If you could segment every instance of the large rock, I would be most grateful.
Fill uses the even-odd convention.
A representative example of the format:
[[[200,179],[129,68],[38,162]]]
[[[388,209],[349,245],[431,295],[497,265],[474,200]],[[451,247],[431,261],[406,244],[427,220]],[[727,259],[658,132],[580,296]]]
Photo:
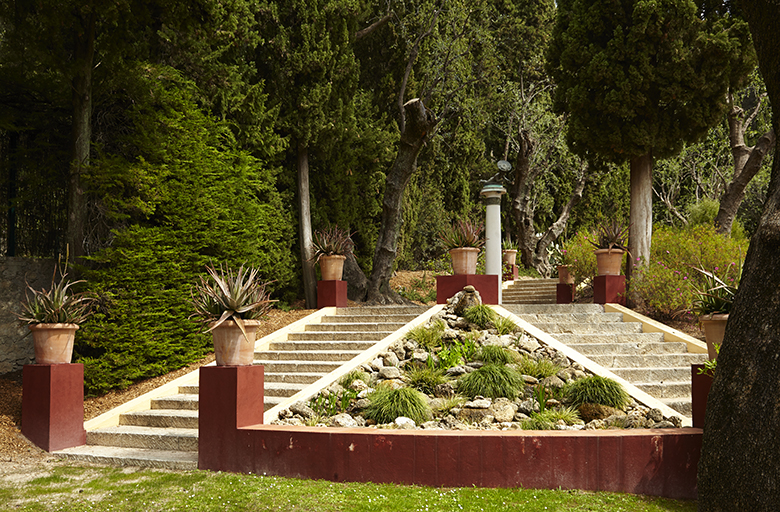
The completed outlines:
[[[463,290],[448,300],[450,306],[453,313],[459,317],[462,317],[464,312],[469,308],[476,305],[481,305],[482,303],[481,297],[478,291],[471,285],[467,285]]]
[[[512,421],[518,409],[518,405],[506,398],[497,398],[492,404],[489,409],[497,422],[503,423]]]

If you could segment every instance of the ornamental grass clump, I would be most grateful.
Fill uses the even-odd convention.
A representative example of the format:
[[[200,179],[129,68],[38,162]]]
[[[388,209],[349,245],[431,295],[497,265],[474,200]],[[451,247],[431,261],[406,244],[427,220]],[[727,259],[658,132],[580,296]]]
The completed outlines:
[[[482,396],[492,398],[504,397],[514,399],[525,384],[522,377],[513,369],[505,365],[492,363],[494,364],[487,364],[467,374],[460,378],[457,384],[457,391],[461,394],[469,397]]]
[[[519,330],[518,326],[510,319],[506,317],[495,315],[498,317],[493,320],[493,324],[497,331],[499,336],[511,334]]]
[[[518,364],[518,370],[521,374],[531,376],[539,379],[543,379],[557,374],[562,368],[548,359],[544,359],[544,358],[536,360],[524,355],[521,358]]]
[[[434,394],[436,387],[447,382],[447,379],[444,374],[444,370],[432,368],[424,365],[413,364],[408,367],[405,372],[406,380],[410,387],[426,394]]]
[[[442,321],[436,320],[427,326],[423,325],[416,326],[408,331],[405,338],[416,342],[422,347],[429,349],[442,345],[442,336],[446,327]]]
[[[514,353],[503,347],[495,345],[486,345],[481,348],[477,354],[476,359],[482,361],[487,364],[508,364],[515,361]]]
[[[622,385],[611,379],[596,375],[592,375],[581,379],[579,379],[567,386],[566,391],[566,399],[572,406],[576,407],[585,403],[600,404],[623,410],[630,403],[630,397]]]
[[[421,392],[409,387],[393,389],[388,386],[380,386],[368,396],[370,404],[362,414],[367,419],[373,420],[380,424],[392,423],[398,417],[407,417],[419,424],[429,420],[432,416],[431,410],[426,398]]]
[[[479,304],[470,307],[464,311],[464,318],[470,323],[477,325],[481,329],[486,329],[489,323],[493,321],[497,315],[490,306],[483,304]]]
[[[362,370],[352,370],[346,374],[339,380],[339,384],[345,389],[349,389],[353,382],[360,380],[368,385],[371,379],[370,375],[366,372]]]

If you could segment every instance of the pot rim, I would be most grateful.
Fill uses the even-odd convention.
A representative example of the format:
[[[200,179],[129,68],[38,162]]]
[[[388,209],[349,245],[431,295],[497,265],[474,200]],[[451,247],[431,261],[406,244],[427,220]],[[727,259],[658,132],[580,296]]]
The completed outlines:
[[[67,330],[69,329],[76,330],[80,328],[79,324],[71,323],[53,323],[40,322],[36,323],[28,324],[29,330],[56,329],[60,329]]]

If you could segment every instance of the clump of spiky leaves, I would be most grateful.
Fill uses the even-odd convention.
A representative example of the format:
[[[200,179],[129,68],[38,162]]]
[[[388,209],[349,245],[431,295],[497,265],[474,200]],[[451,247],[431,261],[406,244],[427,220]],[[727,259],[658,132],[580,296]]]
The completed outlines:
[[[524,355],[520,360],[518,366],[518,371],[522,374],[532,376],[538,379],[542,379],[557,374],[561,369],[561,367],[550,360],[543,358],[536,360]]]
[[[522,377],[513,369],[502,364],[487,364],[478,369],[461,377],[458,382],[457,387],[458,392],[465,396],[473,397],[479,395],[492,398],[505,397],[512,399],[516,397],[519,391],[524,384]]]
[[[406,338],[417,342],[421,346],[430,349],[441,345],[442,336],[446,327],[442,321],[436,320],[427,326],[423,325],[418,326],[411,329],[406,333]]]
[[[548,408],[543,412],[537,413],[545,419],[554,423],[562,421],[568,425],[573,425],[577,423],[581,423],[580,415],[577,409],[573,407],[564,407],[560,408]]]
[[[451,250],[457,248],[468,247],[481,248],[484,244],[484,240],[481,236],[483,229],[483,224],[466,220],[456,220],[450,229],[445,229],[440,233],[439,237],[447,250]]]
[[[448,413],[454,408],[461,406],[465,400],[462,396],[458,395],[454,395],[442,399],[434,409],[437,414],[441,414],[443,415]]]
[[[630,397],[622,385],[611,379],[596,375],[592,375],[581,379],[579,379],[567,386],[566,391],[566,400],[575,407],[585,403],[591,403],[604,405],[620,409],[624,409],[630,401]]]
[[[507,364],[515,361],[514,353],[503,347],[495,345],[486,345],[481,348],[475,358],[487,364]]]
[[[419,424],[429,420],[432,415],[425,395],[415,389],[408,387],[393,389],[388,386],[380,386],[368,396],[370,404],[363,412],[364,417],[375,421],[379,424],[391,423],[397,418],[401,416],[407,417]]]
[[[32,292],[32,297],[26,294],[25,299],[22,303],[22,313],[17,317],[22,321],[29,324],[50,323],[65,323],[78,324],[84,321],[90,314],[90,308],[94,300],[91,296],[83,293],[73,293],[69,290],[72,286],[85,281],[70,281],[66,280],[67,273],[61,273],[59,282],[55,282],[57,269],[56,268],[50,289],[36,290],[27,284],[28,291]]]
[[[241,266],[237,271],[220,265],[219,270],[213,266],[206,266],[208,278],[201,276],[200,281],[191,291],[192,301],[196,311],[190,317],[195,317],[204,324],[211,324],[207,332],[212,330],[228,320],[234,320],[246,337],[246,333],[243,320],[260,318],[271,308],[271,304],[276,301],[269,299],[270,295],[266,288],[268,283],[259,281],[258,270],[254,268]]]
[[[468,322],[476,325],[483,329],[487,328],[488,323],[494,320],[497,315],[490,306],[483,304],[479,304],[470,307],[464,311],[464,317]]]
[[[443,369],[437,369],[422,365],[414,364],[407,367],[405,373],[406,379],[410,387],[427,394],[433,394],[436,387],[447,382]]]
[[[339,380],[339,384],[345,389],[349,389],[352,383],[357,380],[361,380],[368,385],[371,378],[368,373],[362,370],[356,370],[351,371],[346,374]]]
[[[348,231],[337,226],[331,226],[324,229],[315,231],[313,235],[313,243],[314,253],[313,258],[318,261],[323,256],[341,255],[346,256],[352,252],[354,244]]]
[[[498,331],[498,335],[504,335],[513,333],[519,329],[517,325],[509,318],[501,316],[496,315],[497,317],[493,320],[493,324],[497,331]]]
[[[556,424],[548,419],[544,417],[537,414],[533,414],[532,416],[526,419],[521,422],[521,429],[526,430],[556,430]]]

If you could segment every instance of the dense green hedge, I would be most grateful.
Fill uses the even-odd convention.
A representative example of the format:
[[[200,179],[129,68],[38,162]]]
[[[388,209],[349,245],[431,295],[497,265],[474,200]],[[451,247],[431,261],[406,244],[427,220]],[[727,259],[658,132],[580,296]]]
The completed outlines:
[[[89,177],[90,192],[112,229],[104,247],[91,258],[92,267],[84,270],[89,290],[100,298],[96,315],[81,328],[76,347],[77,359],[85,365],[85,384],[88,395],[126,386],[138,379],[163,374],[204,356],[210,349],[210,340],[188,316],[193,311],[189,303],[190,289],[208,262],[249,265],[259,268],[264,279],[275,281],[271,288],[278,293],[296,286],[294,239],[294,222],[287,199],[278,194],[275,184],[277,169],[238,149],[227,125],[203,113],[195,102],[195,87],[171,68],[141,64],[117,80],[132,107],[126,111],[125,125],[132,127],[110,153],[102,151]],[[281,141],[269,132],[268,147],[283,148]]]

